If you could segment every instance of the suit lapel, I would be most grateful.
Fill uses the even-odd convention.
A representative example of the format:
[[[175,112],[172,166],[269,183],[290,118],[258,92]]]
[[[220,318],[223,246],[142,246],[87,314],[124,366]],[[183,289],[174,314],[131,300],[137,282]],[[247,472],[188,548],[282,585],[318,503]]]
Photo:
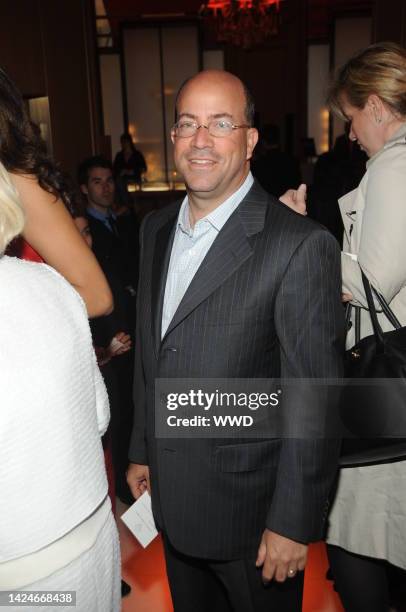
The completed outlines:
[[[153,315],[152,319],[153,325],[154,346],[158,355],[161,339],[161,329],[163,304],[167,274],[176,226],[176,221],[178,213],[178,208],[174,214],[170,215],[165,224],[157,231],[154,254],[152,272],[152,286],[151,291]]]
[[[343,220],[345,237],[350,249],[355,249],[354,254],[358,250],[363,211],[365,207],[365,198],[363,194],[365,187],[364,183],[367,179],[365,174],[361,181],[359,186],[339,199],[339,204],[341,215]]]
[[[350,243],[351,235],[351,229],[353,224],[355,220],[356,210],[356,199],[357,189],[355,189],[343,196],[339,200],[339,205],[345,232],[348,243]]]
[[[268,195],[255,183],[240,205],[225,224],[216,238],[190,284],[171,322],[165,335],[169,333],[201,303],[230,277],[252,254],[252,248],[248,237],[262,230],[264,225]]]

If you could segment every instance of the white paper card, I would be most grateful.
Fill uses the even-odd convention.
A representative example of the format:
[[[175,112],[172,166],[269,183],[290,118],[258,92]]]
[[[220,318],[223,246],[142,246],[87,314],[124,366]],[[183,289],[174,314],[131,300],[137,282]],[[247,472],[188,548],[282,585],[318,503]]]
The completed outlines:
[[[145,549],[158,534],[156,529],[151,508],[151,499],[149,494],[146,490],[139,498],[121,517],[123,521],[131,531]]]

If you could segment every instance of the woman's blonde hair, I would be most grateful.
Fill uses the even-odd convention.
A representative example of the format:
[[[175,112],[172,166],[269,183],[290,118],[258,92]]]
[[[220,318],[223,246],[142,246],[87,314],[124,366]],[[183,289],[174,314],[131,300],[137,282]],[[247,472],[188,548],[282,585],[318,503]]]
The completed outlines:
[[[370,95],[375,94],[389,107],[394,114],[401,118],[406,117],[406,50],[393,42],[382,42],[370,46],[354,55],[351,59],[338,70],[329,87],[327,102],[329,107],[332,112],[345,119],[342,109],[343,94],[347,101],[353,106],[360,109],[364,108]]]
[[[13,238],[20,234],[24,226],[24,215],[20,200],[17,191],[12,183],[9,175],[4,166],[0,162],[0,255],[3,254],[7,246]]]

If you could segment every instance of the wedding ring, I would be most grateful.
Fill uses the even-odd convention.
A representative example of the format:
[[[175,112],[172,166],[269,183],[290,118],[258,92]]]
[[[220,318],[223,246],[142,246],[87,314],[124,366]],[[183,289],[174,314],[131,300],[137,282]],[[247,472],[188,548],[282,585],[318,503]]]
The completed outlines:
[[[288,571],[288,575],[291,577],[293,577],[296,573],[296,571],[292,569],[289,569]]]

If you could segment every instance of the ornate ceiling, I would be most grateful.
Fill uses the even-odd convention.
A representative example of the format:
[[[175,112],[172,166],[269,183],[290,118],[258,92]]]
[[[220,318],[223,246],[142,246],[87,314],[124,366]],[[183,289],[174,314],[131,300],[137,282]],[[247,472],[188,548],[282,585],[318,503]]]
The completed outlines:
[[[118,32],[120,22],[129,22],[149,17],[164,18],[196,17],[204,0],[104,0],[106,10],[114,35]],[[307,2],[308,6],[307,17],[307,37],[311,40],[321,40],[326,39],[330,36],[332,16],[345,12],[368,12],[372,11],[374,0],[283,0],[287,3]]]

